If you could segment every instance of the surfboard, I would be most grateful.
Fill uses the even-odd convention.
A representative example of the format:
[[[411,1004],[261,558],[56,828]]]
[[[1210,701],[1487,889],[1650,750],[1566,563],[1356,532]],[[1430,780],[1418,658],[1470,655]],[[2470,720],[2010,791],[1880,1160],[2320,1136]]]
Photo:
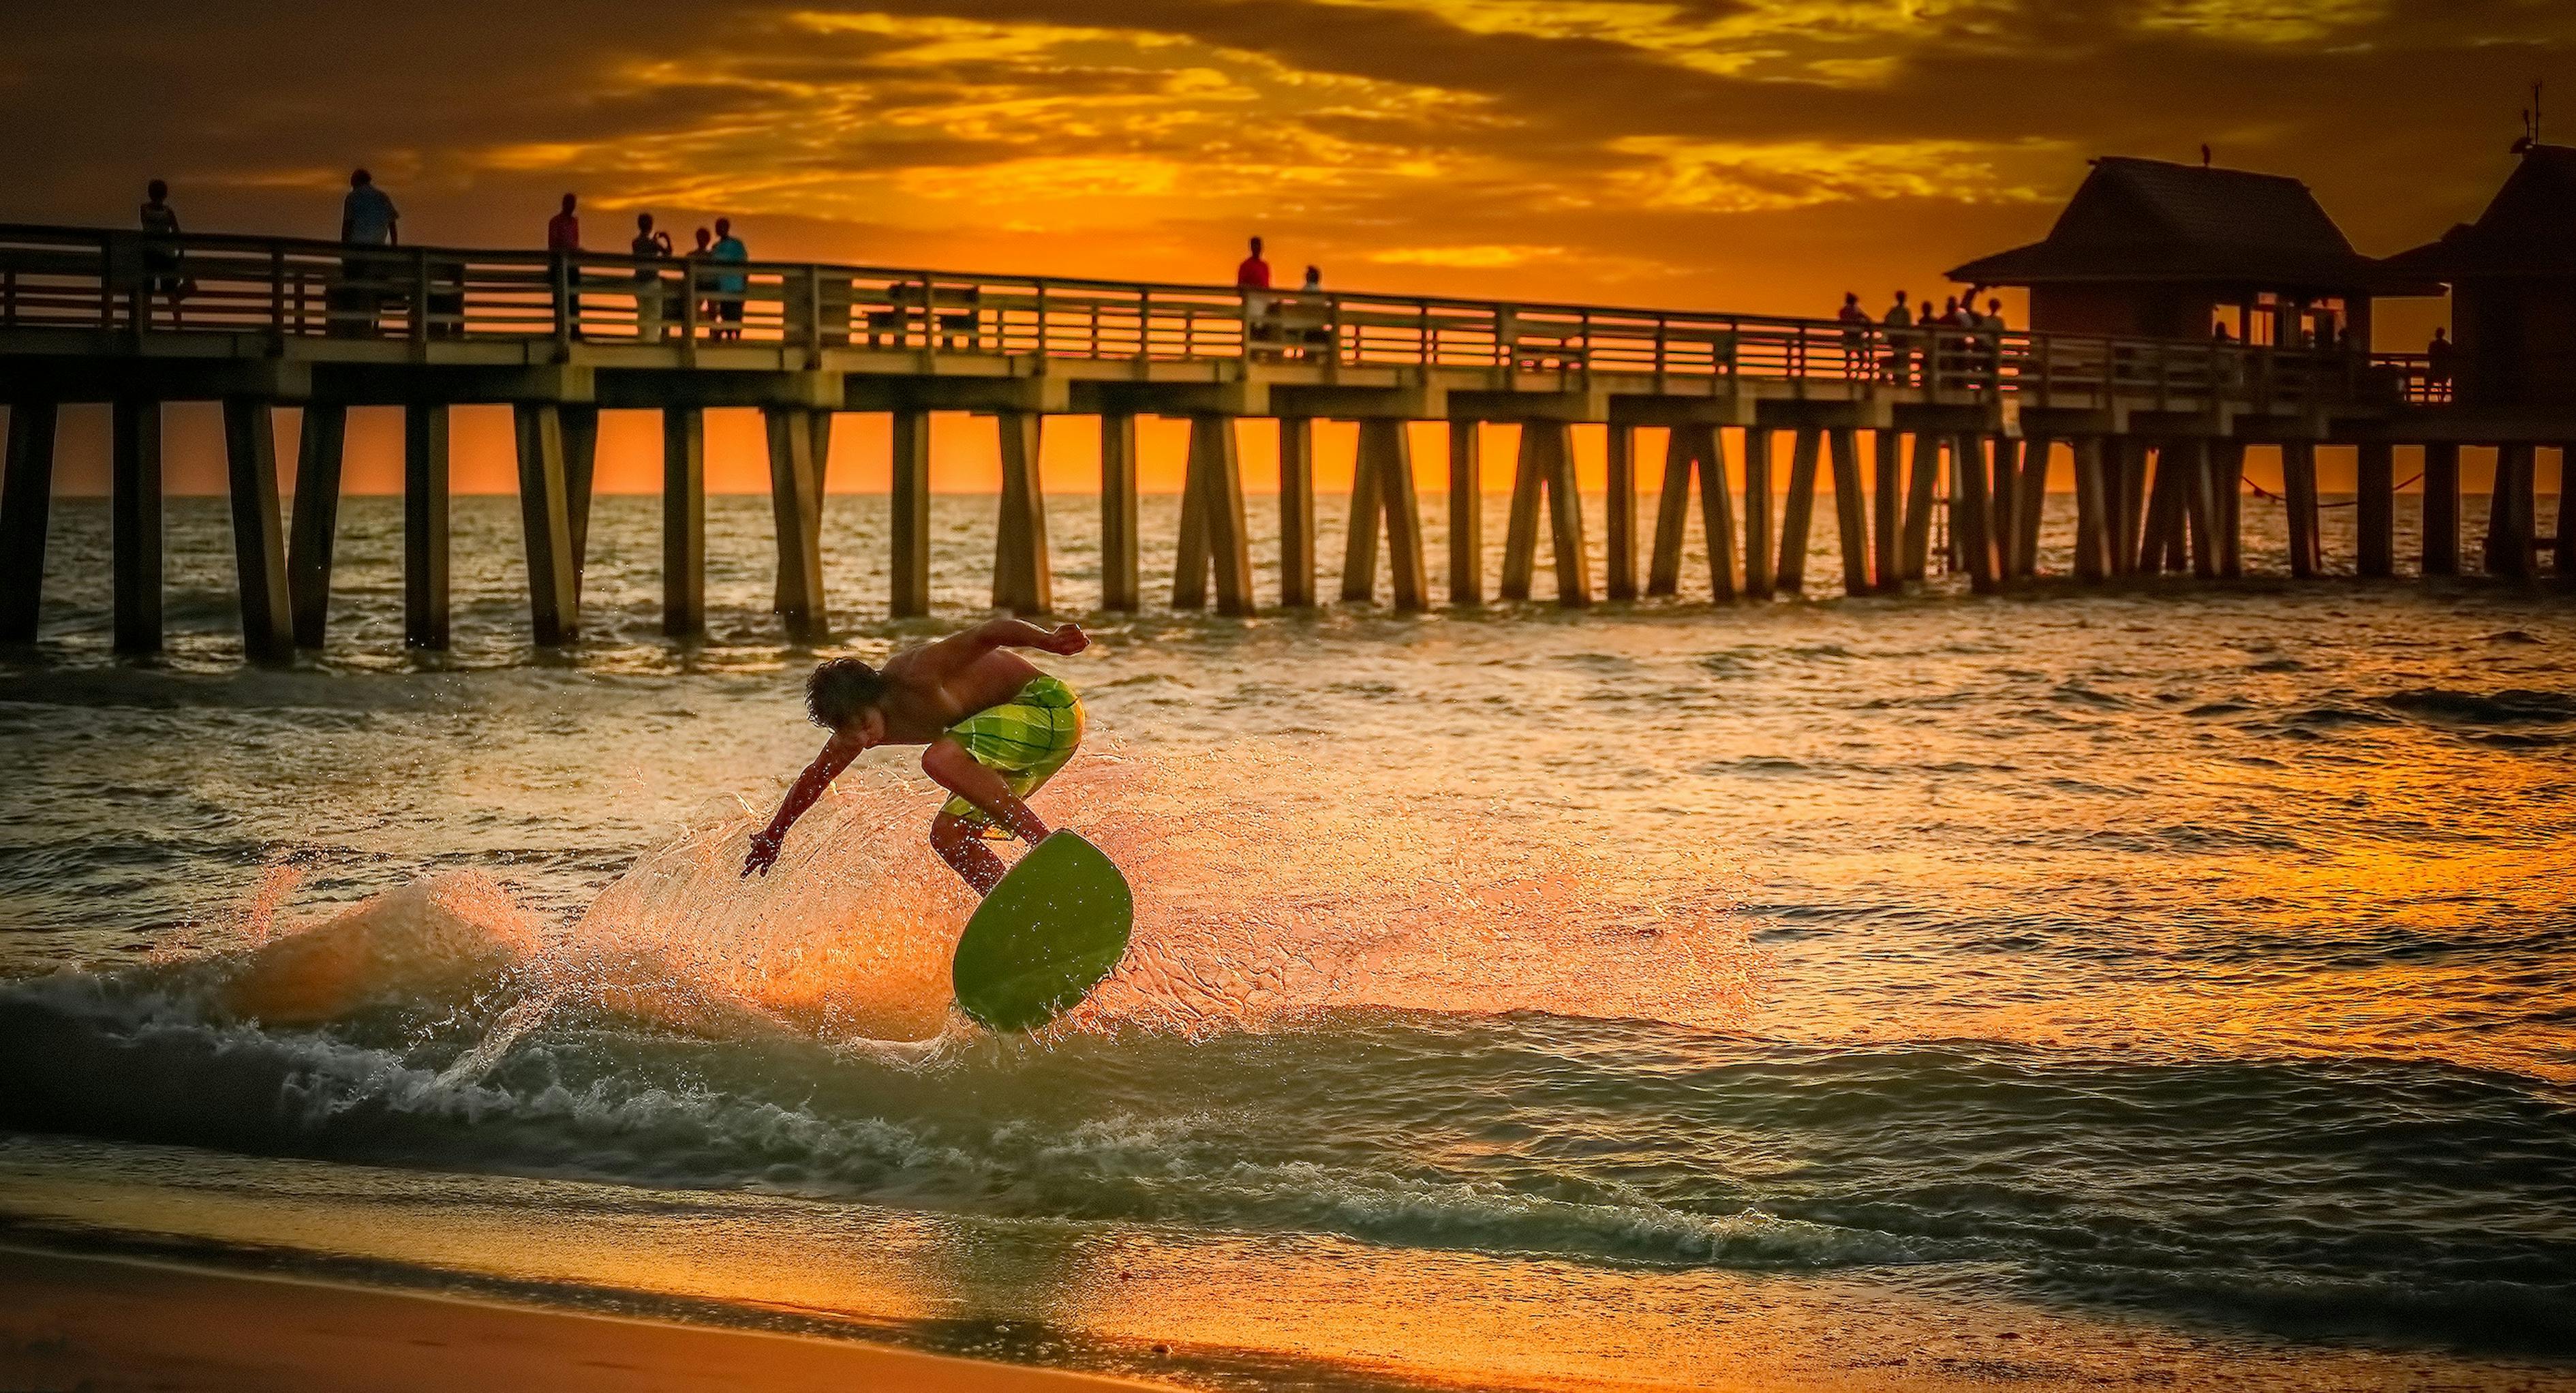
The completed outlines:
[[[1118,965],[1128,945],[1133,919],[1133,895],[1123,875],[1102,851],[1076,833],[1061,830],[1051,833],[1017,862],[985,897],[967,925],[953,956],[952,977],[959,1006],[975,1021],[997,1031],[1027,1031],[1045,1024],[1077,1003]]]

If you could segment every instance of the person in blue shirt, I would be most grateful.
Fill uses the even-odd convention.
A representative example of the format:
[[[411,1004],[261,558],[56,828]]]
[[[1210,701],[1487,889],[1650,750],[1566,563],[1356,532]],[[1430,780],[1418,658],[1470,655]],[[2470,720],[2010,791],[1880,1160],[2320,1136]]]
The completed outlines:
[[[343,259],[343,283],[331,291],[329,332],[339,336],[369,337],[377,333],[377,321],[386,299],[384,282],[394,274],[380,259],[354,256]],[[398,230],[399,213],[391,199],[373,183],[370,171],[359,167],[350,177],[350,190],[344,199],[341,240],[352,247],[390,247],[399,245]]]
[[[720,274],[715,281],[715,306],[719,323],[711,337],[722,340],[737,340],[741,339],[747,278],[740,274]],[[748,261],[747,246],[733,234],[730,219],[718,218],[715,224],[717,239],[711,251],[712,259],[719,262],[743,263]]]

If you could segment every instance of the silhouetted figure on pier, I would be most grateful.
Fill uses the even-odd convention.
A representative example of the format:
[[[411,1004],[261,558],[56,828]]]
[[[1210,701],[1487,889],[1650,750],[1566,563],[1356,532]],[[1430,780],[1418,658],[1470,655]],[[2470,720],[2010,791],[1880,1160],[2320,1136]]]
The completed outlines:
[[[2455,346],[2448,336],[2446,328],[2437,327],[2426,347],[2425,353],[2426,365],[2424,378],[2428,396],[2437,401],[2448,401],[2453,395],[2455,364]]]
[[[581,337],[581,298],[576,287],[581,268],[570,260],[582,250],[576,195],[568,191],[562,195],[559,210],[547,223],[547,250],[555,259],[554,271],[559,311],[564,315],[571,337]]]
[[[1305,269],[1299,293],[1280,313],[1282,336],[1302,360],[1329,355],[1333,337],[1330,325],[1330,306],[1322,291],[1320,268],[1309,264]]]
[[[743,274],[727,272],[716,277],[714,304],[718,325],[711,337],[725,341],[741,340],[748,279]],[[742,264],[749,260],[746,244],[733,235],[730,219],[719,217],[715,224],[716,240],[709,252],[710,259],[722,263]]]
[[[701,326],[711,325],[715,314],[714,301],[701,292],[708,287],[701,268],[712,258],[712,234],[708,227],[700,226],[694,230],[694,246],[684,257],[685,294],[697,302],[697,317]],[[702,332],[712,332],[702,327]]]
[[[385,285],[397,270],[387,257],[352,254],[343,259],[342,283],[331,290],[329,304],[332,334],[344,337],[372,337],[376,331],[376,322],[386,300]],[[399,246],[399,212],[390,197],[374,184],[370,171],[359,167],[350,176],[350,191],[344,198],[341,241],[357,249]]]
[[[635,272],[637,332],[639,342],[650,344],[661,341],[666,310],[663,269],[657,265],[643,264]],[[671,258],[675,252],[669,233],[655,230],[653,214],[646,212],[637,215],[637,232],[630,245],[630,253],[641,262],[650,263]]]
[[[147,184],[147,199],[139,208],[139,225],[147,237],[142,259],[149,282],[148,292],[167,298],[173,328],[183,327],[182,298],[195,287],[183,275],[181,253],[176,240],[183,234],[179,219],[168,201],[168,184],[157,178]]]
[[[1246,290],[1268,290],[1271,285],[1271,269],[1264,256],[1264,243],[1261,237],[1255,236],[1249,239],[1249,255],[1238,265],[1235,281],[1236,288]]]
[[[1883,315],[1881,323],[1888,331],[1889,346],[1886,361],[1889,379],[1900,386],[1910,381],[1910,354],[1909,343],[1915,319],[1906,292],[1900,289],[1895,291],[1892,305]]]
[[[1870,317],[1862,307],[1857,292],[1847,292],[1835,318],[1845,326],[1841,340],[1847,377],[1859,378],[1865,374],[1869,351],[1867,345]]]

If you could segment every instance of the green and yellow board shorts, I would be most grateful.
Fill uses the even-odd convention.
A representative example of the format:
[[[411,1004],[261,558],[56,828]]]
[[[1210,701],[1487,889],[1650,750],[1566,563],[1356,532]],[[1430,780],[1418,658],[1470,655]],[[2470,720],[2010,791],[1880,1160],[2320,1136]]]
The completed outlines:
[[[1079,746],[1085,723],[1084,709],[1071,689],[1057,677],[1043,674],[1031,679],[1011,700],[979,711],[957,722],[945,731],[981,764],[1000,773],[1013,796],[1026,799],[1069,761]],[[1010,835],[964,798],[953,796],[940,811],[963,820],[987,839],[1007,840]]]

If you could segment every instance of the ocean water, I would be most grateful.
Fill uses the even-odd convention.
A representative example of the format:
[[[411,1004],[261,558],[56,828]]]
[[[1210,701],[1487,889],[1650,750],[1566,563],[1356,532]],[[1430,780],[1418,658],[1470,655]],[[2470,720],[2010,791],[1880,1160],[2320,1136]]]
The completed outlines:
[[[346,508],[331,647],[287,671],[240,667],[221,503],[172,504],[169,655],[138,665],[105,654],[104,511],[77,501],[57,509],[45,645],[0,665],[0,1236],[872,1337],[1214,1386],[1683,1386],[1751,1371],[1909,1385],[2537,1386],[2576,1373],[2576,606],[2554,588],[2268,581],[1971,598],[1945,577],[1917,596],[1841,599],[1827,524],[1808,601],[1210,617],[1094,615],[1096,647],[1058,662],[1092,711],[1092,744],[1034,806],[1108,847],[1139,890],[1137,950],[1094,999],[1042,1038],[993,1040],[952,1018],[943,971],[969,899],[925,849],[930,785],[893,752],[854,768],[764,881],[736,877],[743,841],[818,742],[796,704],[806,651],[775,638],[763,498],[711,502],[708,641],[658,638],[658,501],[602,499],[578,650],[530,650],[510,499],[458,501],[455,651],[402,653],[397,506],[364,498]],[[877,655],[980,613],[991,500],[938,499],[935,619],[886,623],[882,500],[833,498],[825,554],[843,651]],[[1078,616],[1098,592],[1091,502],[1051,499],[1061,603]],[[1168,575],[1174,507],[1149,499],[1147,576]],[[2280,568],[2277,516],[2249,503],[2252,565]],[[2053,498],[2048,560],[2064,567],[2067,500]],[[1260,588],[1275,595],[1275,535],[1261,531]]]

